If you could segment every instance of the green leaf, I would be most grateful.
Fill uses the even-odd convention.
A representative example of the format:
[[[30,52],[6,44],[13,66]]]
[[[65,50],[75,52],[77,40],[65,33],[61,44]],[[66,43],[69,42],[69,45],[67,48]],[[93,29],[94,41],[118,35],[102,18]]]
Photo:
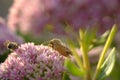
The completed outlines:
[[[83,64],[80,57],[76,51],[75,48],[73,41],[69,40],[68,41],[69,46],[74,58],[75,58],[75,60],[79,68],[80,67],[83,71],[84,69]]]
[[[85,70],[84,72],[83,70],[78,68],[74,63],[69,60],[71,59],[66,59],[65,62],[64,67],[65,65],[65,69],[66,67],[68,71],[74,76],[83,76],[85,74]]]
[[[95,47],[96,46],[97,46],[105,44],[105,42],[107,39],[110,32],[108,29],[107,31],[102,34],[101,36],[96,39],[95,38],[93,42]]]
[[[72,80],[68,77],[70,76],[65,72],[64,71],[62,80]]]
[[[90,49],[91,47],[91,45],[93,41],[96,37],[96,29],[92,28],[91,30],[87,30],[83,31],[84,30],[79,30],[79,34],[80,40],[79,42],[81,47],[82,46],[84,49],[84,51],[85,49],[87,53]]]
[[[98,73],[97,78],[96,80],[101,80],[108,76],[111,72],[114,66],[115,62],[115,51],[116,53],[115,48],[113,48],[104,62],[101,66],[101,67]]]
[[[83,40],[84,36],[84,32],[81,28],[79,31],[79,34],[80,40]]]
[[[101,36],[101,38],[107,38],[110,32],[110,30],[108,30],[104,32]]]

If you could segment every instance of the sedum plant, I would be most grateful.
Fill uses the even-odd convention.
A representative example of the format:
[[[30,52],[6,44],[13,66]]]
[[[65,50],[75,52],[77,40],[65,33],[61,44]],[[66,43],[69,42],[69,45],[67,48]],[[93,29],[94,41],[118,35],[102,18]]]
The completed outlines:
[[[10,54],[4,62],[0,64],[0,80],[54,80],[58,79],[56,80],[60,80],[62,79],[62,75],[64,70],[63,64],[64,64],[65,57],[61,55],[56,51],[50,47],[42,45],[34,45],[34,43],[24,43],[26,44],[22,44],[17,48],[19,49],[17,49]]]
[[[71,75],[76,77],[80,77],[80,79],[85,80],[102,80],[106,78],[111,72],[114,66],[115,62],[115,57],[116,49],[113,47],[109,53],[107,56],[107,53],[107,52],[112,42],[112,41],[117,29],[117,25],[114,25],[112,29],[109,34],[109,35],[105,44],[99,60],[96,68],[95,71],[92,71],[91,65],[89,60],[89,56],[88,54],[92,49],[98,45],[103,44],[108,33],[108,32],[101,36],[100,38],[96,39],[96,31],[97,30],[93,29],[90,31],[86,31],[80,30],[79,33],[79,37],[77,38],[80,46],[80,49],[82,53],[81,58],[79,55],[76,51],[76,49],[73,43],[69,39],[69,46],[73,56],[72,57],[74,57],[74,61],[75,62],[71,61],[71,56],[67,57],[64,56],[59,53],[60,52],[56,50],[49,46],[42,45],[34,45],[34,43],[28,43],[22,44],[15,50],[9,54],[9,55],[4,62],[0,64],[0,79],[3,80],[7,80],[5,79],[12,80],[74,80],[76,79],[71,79]]]
[[[69,59],[66,59],[64,65],[67,70],[68,71],[64,73],[63,80],[71,80],[70,76],[69,75],[70,74],[74,76],[80,77],[83,80],[104,80],[111,72],[114,66],[115,62],[115,56],[116,50],[114,46],[109,53],[107,53],[109,48],[110,48],[111,44],[117,30],[117,25],[115,24],[109,33],[109,34],[104,46],[101,55],[100,53],[100,57],[98,61],[97,67],[96,67],[95,71],[92,71],[91,65],[89,59],[89,54],[88,56],[89,51],[95,47],[97,45],[94,45],[100,43],[101,40],[105,41],[104,38],[106,38],[105,35],[108,34],[108,32],[103,35],[98,39],[96,39],[96,30],[92,29],[91,31],[85,31],[81,30],[79,31],[79,35],[78,42],[79,40],[80,49],[82,53],[82,58],[80,57],[76,51],[74,44],[69,40],[68,42],[73,55],[75,60],[75,62],[73,62]],[[69,71],[69,74],[68,73]]]

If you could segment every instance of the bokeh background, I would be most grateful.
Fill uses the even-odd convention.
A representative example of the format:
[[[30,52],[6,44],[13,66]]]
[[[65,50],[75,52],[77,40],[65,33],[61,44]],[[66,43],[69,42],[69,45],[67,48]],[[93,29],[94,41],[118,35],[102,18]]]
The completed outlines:
[[[98,30],[98,34],[100,34],[111,28],[114,25],[112,24],[117,24],[118,26],[118,31],[116,36],[114,40],[114,44],[117,48],[118,52],[117,55],[116,64],[113,71],[108,79],[109,80],[120,80],[120,61],[119,56],[120,46],[120,29],[119,31],[120,23],[120,1],[118,0],[0,0],[0,17],[4,18],[4,20],[1,19],[0,26],[0,40],[1,42],[0,46],[2,45],[1,49],[2,47],[4,49],[2,44],[3,42],[8,39],[9,40],[15,41],[19,43],[29,42],[33,42],[37,44],[46,43],[51,39],[55,37],[55,38],[59,38],[63,40],[63,41],[67,38],[73,38],[71,39],[75,40],[75,34],[77,34],[80,27],[81,28],[85,29],[89,29],[92,27],[96,27]],[[8,37],[3,37],[6,36],[12,36],[12,39]],[[5,29],[2,28],[6,27],[5,28]],[[4,51],[0,52],[2,53]],[[2,59],[1,56],[0,59]]]

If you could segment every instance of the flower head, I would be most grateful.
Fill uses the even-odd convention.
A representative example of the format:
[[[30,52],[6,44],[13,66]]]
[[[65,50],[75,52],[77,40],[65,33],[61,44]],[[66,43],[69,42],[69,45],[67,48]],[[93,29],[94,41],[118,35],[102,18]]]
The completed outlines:
[[[25,79],[34,80],[61,80],[63,71],[64,71],[63,65],[64,61],[65,58],[56,51],[51,48],[47,46],[41,45],[35,45],[32,43],[25,43],[27,44],[22,44],[21,46],[8,56],[8,57],[5,61],[4,63],[1,63],[0,68],[0,79],[4,79],[17,80],[21,80]]]

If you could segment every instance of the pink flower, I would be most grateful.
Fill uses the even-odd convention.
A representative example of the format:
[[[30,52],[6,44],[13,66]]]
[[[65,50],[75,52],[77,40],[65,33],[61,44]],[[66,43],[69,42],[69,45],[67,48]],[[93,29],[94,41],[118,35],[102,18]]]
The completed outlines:
[[[0,64],[0,79],[4,79],[17,80],[21,80],[25,79],[32,80],[61,80],[62,78],[62,74],[64,70],[63,66],[64,60],[65,58],[56,51],[51,48],[47,46],[41,45],[34,45],[34,43],[25,43],[27,44],[23,44],[17,49],[9,55],[7,59],[6,58],[5,62]]]
[[[4,53],[5,52],[7,48],[4,46],[4,42],[7,40],[14,41],[18,43],[23,43],[23,42],[22,38],[21,38],[12,32],[8,29],[6,23],[5,25],[5,21],[1,18],[0,19],[0,55]]]
[[[56,33],[64,34],[66,26],[65,27],[64,23],[68,23],[74,30],[78,30],[81,27],[90,27],[96,25],[96,23],[100,30],[100,31],[104,31],[107,29],[111,28],[114,23],[115,23],[119,24],[120,18],[120,13],[119,9],[120,7],[119,2],[120,4],[119,0],[80,0],[41,0],[33,0],[35,1],[29,0],[14,0],[14,2],[11,8],[10,7],[10,11],[8,19],[8,23],[9,27],[11,30],[15,30],[19,27],[16,26],[19,26],[20,31],[23,33],[27,33],[38,34],[42,32],[46,26],[47,25],[51,25],[50,30]]]

